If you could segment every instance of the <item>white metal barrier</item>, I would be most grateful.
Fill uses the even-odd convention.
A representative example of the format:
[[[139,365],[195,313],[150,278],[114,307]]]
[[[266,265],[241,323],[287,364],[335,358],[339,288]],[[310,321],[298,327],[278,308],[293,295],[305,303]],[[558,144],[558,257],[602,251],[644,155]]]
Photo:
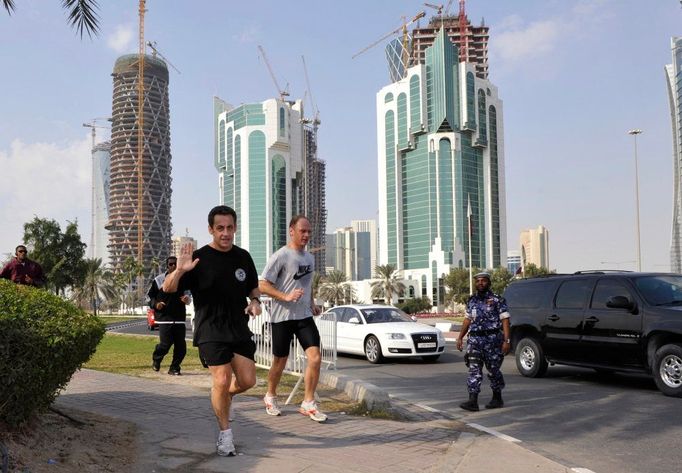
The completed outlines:
[[[266,369],[270,368],[273,362],[270,312],[271,300],[265,298],[263,302],[261,315],[249,319],[249,328],[254,334],[253,339],[256,345],[255,360],[256,366]],[[337,359],[336,328],[336,317],[334,313],[329,313],[314,317],[320,335],[321,369],[336,369]],[[295,337],[291,344],[289,356],[284,371],[300,378],[288,398],[285,404],[289,404],[303,381],[306,363],[305,354]]]

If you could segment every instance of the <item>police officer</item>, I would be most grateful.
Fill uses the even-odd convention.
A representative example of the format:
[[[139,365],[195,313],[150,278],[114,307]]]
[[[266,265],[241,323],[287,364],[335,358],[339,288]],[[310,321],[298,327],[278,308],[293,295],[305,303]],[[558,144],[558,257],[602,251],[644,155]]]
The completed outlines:
[[[159,292],[167,275],[175,271],[177,264],[177,258],[172,256],[166,259],[167,271],[157,276],[153,281],[148,293],[150,300],[150,307],[155,310],[155,319],[159,327],[159,334],[160,342],[156,346],[152,356],[152,367],[155,371],[159,371],[161,362],[173,345],[173,358],[168,373],[169,375],[181,375],[180,366],[186,354],[186,330],[185,326],[186,312],[185,306],[191,302],[191,296],[189,292],[183,293],[176,292],[167,295]]]
[[[457,349],[462,351],[463,345],[463,337],[468,333],[467,351],[465,355],[465,361],[469,369],[467,384],[469,395],[469,400],[459,405],[462,409],[473,411],[479,411],[478,399],[483,375],[482,371],[484,364],[488,372],[493,396],[491,401],[484,407],[490,409],[504,407],[501,392],[505,385],[501,367],[504,357],[510,350],[510,325],[508,308],[505,299],[490,291],[491,279],[489,273],[483,272],[474,276],[476,289],[476,293],[472,295],[467,303],[465,317],[457,341]]]

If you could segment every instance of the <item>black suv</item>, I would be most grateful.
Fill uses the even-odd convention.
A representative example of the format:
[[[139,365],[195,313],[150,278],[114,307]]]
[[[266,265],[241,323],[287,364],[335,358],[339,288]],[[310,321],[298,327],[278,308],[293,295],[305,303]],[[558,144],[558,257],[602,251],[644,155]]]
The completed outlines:
[[[669,396],[682,397],[682,275],[676,274],[595,271],[577,273],[570,275],[553,275],[519,280],[511,283],[504,292],[511,314],[512,343],[519,372],[526,377],[542,377],[545,373],[549,364],[567,364],[593,368],[600,372],[644,372],[652,375],[660,391]]]

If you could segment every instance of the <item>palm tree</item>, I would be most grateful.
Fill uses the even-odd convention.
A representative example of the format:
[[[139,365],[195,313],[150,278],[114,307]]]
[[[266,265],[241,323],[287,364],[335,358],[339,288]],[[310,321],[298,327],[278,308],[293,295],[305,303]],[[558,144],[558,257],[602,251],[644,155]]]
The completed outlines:
[[[393,294],[403,295],[405,289],[405,285],[398,277],[396,265],[388,264],[386,265],[377,265],[376,270],[377,276],[379,280],[371,282],[371,295],[373,299],[383,297],[386,304],[391,304],[393,299]]]
[[[326,301],[331,302],[335,305],[339,305],[339,300],[344,301],[348,290],[346,288],[347,282],[345,274],[340,271],[334,270],[329,272],[321,284],[318,291],[320,297]]]
[[[85,31],[90,37],[99,33],[99,16],[97,13],[99,6],[96,0],[62,0],[62,5],[68,12],[68,23],[80,34],[81,39]],[[2,4],[10,16],[15,10],[14,0],[2,0]]]
[[[77,287],[74,293],[74,298],[81,304],[89,303],[95,316],[97,314],[98,301],[105,299],[113,299],[117,296],[119,288],[112,272],[103,267],[101,258],[88,259],[84,260],[85,270],[85,277],[81,286]]]

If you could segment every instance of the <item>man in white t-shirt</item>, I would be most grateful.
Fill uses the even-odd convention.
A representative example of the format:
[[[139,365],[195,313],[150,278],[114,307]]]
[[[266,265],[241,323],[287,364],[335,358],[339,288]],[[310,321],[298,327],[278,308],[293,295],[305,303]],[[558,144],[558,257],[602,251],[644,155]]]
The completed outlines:
[[[311,234],[310,221],[303,214],[292,217],[289,226],[290,242],[271,256],[261,276],[259,287],[261,293],[268,295],[272,298],[271,310],[273,361],[268,376],[268,391],[264,398],[266,413],[273,416],[282,415],[277,402],[277,387],[288,359],[290,344],[295,335],[306,355],[307,363],[304,375],[305,393],[299,412],[318,422],[324,422],[328,417],[318,409],[314,397],[319,378],[321,362],[320,345],[320,336],[312,316],[320,314],[320,309],[314,303],[312,295],[312,284],[314,268],[314,257],[305,249]]]

